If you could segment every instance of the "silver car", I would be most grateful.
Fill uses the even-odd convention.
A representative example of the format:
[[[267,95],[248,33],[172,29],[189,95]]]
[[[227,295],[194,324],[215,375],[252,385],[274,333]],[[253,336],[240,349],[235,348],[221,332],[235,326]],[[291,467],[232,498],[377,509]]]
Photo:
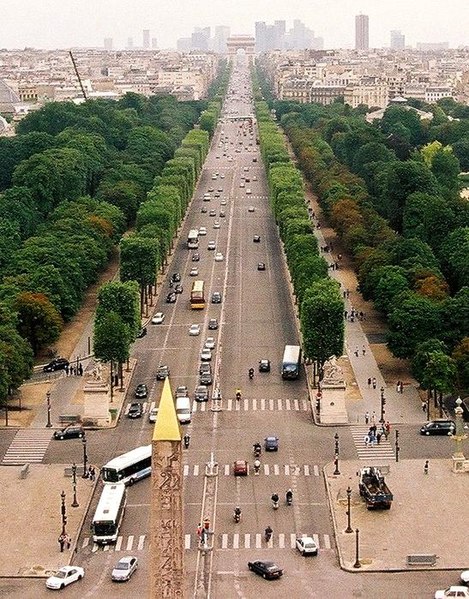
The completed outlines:
[[[113,581],[121,582],[128,581],[136,570],[138,566],[138,561],[137,557],[131,556],[126,556],[120,559],[112,571],[111,577]]]

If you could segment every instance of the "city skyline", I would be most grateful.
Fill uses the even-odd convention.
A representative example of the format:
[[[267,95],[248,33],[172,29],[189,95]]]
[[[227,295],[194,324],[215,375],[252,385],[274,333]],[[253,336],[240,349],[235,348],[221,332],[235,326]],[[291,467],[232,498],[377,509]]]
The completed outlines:
[[[142,30],[150,30],[150,36],[158,38],[158,48],[176,48],[176,39],[189,36],[195,27],[229,26],[232,34],[254,34],[255,21],[285,20],[288,28],[298,18],[318,36],[324,38],[324,48],[353,48],[355,41],[355,17],[360,14],[369,16],[369,47],[389,47],[390,30],[402,30],[407,44],[415,47],[418,42],[448,42],[450,47],[469,45],[466,24],[469,20],[469,3],[465,0],[452,0],[450,12],[437,0],[415,0],[411,4],[404,0],[384,0],[380,3],[370,0],[297,0],[294,9],[279,0],[260,0],[254,5],[248,0],[240,0],[234,5],[221,0],[202,0],[197,3],[187,0],[172,2],[161,0],[157,5],[149,0],[102,0],[98,3],[90,0],[44,0],[32,4],[27,0],[15,0],[2,15],[0,22],[0,47],[9,49],[29,47],[50,49],[73,47],[104,47],[104,38],[112,38],[114,49],[126,48],[128,38],[133,38],[135,47],[142,47]]]

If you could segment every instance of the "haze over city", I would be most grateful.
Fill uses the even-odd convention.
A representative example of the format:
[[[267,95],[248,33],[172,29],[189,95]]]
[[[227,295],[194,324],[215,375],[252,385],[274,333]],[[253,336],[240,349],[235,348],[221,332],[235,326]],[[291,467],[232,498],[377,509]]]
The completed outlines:
[[[48,0],[32,3],[28,0],[15,0],[3,11],[0,23],[0,47],[7,48],[33,47],[50,49],[83,46],[102,47],[104,38],[114,38],[114,48],[124,48],[129,37],[133,37],[136,46],[141,45],[142,30],[146,28],[157,41],[159,49],[175,47],[177,38],[188,36],[194,28],[221,25],[230,26],[232,34],[254,34],[254,22],[261,21],[287,20],[287,27],[296,19],[300,19],[319,36],[324,38],[324,48],[344,47],[351,48],[354,42],[354,16],[361,13],[369,15],[370,29],[370,47],[389,46],[389,31],[397,29],[405,34],[406,44],[413,46],[418,42],[448,42],[451,48],[468,44],[469,1],[465,0],[451,0],[450,4],[435,0],[382,0],[297,0],[294,5],[278,0],[238,0],[234,3],[223,0],[177,0],[173,2],[162,0],[155,2],[148,0]]]

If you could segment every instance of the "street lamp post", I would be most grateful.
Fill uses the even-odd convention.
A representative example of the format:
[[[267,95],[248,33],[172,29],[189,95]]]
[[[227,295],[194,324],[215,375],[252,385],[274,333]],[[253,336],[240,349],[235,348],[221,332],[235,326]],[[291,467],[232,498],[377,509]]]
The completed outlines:
[[[73,463],[72,468],[72,475],[73,495],[73,501],[71,505],[73,507],[79,507],[79,504],[77,500],[76,489],[76,475],[77,467],[75,463]]]
[[[88,458],[87,453],[87,445],[86,436],[82,436],[83,450],[83,473],[82,478],[87,478],[87,462]]]
[[[335,469],[333,474],[336,475],[340,475],[339,466],[339,436],[337,432],[334,436],[335,444],[335,456],[334,461]]]
[[[353,530],[351,526],[351,498],[352,490],[349,485],[346,491],[347,493],[347,527],[345,531],[345,533],[353,533]]]
[[[383,423],[385,422],[385,417],[384,419],[385,413],[385,408],[386,400],[384,394],[384,388],[385,387],[381,386],[380,391],[380,422]]]
[[[395,432],[395,461],[398,462],[399,462],[399,453],[400,449],[399,442],[399,432],[397,429]]]
[[[61,506],[62,526],[62,536],[63,538],[66,534],[67,515],[66,514],[66,505],[65,503],[66,495],[64,491],[62,491],[61,496]]]
[[[355,568],[361,568],[361,564],[359,558],[359,530],[358,527],[355,531],[356,535],[355,554],[355,562],[353,566]]]
[[[51,394],[49,389],[46,393],[47,407],[47,422],[46,427],[49,428],[52,426],[51,421],[51,409],[50,396]]]

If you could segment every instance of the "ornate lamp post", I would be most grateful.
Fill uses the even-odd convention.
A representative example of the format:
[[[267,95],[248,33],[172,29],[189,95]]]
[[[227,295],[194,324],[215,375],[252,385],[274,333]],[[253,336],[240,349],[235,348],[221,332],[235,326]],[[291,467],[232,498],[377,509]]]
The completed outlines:
[[[76,489],[76,475],[77,467],[75,463],[73,463],[72,468],[72,475],[73,495],[73,501],[71,505],[73,507],[79,507],[79,504],[77,500]]]
[[[385,421],[384,414],[385,416],[385,408],[386,400],[384,394],[384,388],[385,387],[381,386],[380,391],[380,423],[384,423]]]
[[[335,444],[335,454],[334,461],[335,469],[333,474],[336,475],[340,475],[339,466],[339,436],[337,432],[334,436]]]
[[[399,432],[397,429],[395,432],[395,461],[398,462],[399,462],[399,454],[400,450],[399,441]]]
[[[64,491],[62,491],[61,496],[61,506],[62,526],[62,534],[63,538],[66,534],[66,526],[67,522],[66,507],[65,501],[66,497],[66,495]]]
[[[51,394],[49,389],[46,393],[47,409],[47,422],[46,427],[48,428],[52,427],[51,420],[51,409],[50,396]]]
[[[466,460],[462,448],[462,441],[468,438],[464,431],[463,418],[463,410],[461,406],[462,401],[459,396],[456,401],[455,415],[456,429],[452,439],[455,441],[455,450],[452,456],[452,472],[465,472],[464,465]]]
[[[346,491],[347,493],[347,527],[345,531],[345,533],[353,533],[353,530],[351,526],[351,498],[352,490],[349,485]]]

